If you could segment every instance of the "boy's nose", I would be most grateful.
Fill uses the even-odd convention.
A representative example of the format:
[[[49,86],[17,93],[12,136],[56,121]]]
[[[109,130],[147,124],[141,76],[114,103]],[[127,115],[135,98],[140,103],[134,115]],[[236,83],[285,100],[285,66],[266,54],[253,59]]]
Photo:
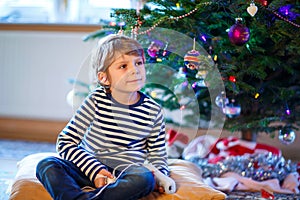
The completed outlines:
[[[133,63],[131,69],[131,73],[135,74],[133,73],[139,73],[139,68],[134,64]]]

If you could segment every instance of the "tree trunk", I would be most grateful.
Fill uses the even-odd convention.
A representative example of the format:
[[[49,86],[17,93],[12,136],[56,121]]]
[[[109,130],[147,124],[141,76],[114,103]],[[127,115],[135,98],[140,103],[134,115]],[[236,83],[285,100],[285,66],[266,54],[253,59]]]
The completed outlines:
[[[243,129],[241,132],[241,139],[244,140],[249,141],[256,142],[257,138],[257,132],[253,131],[250,129]]]

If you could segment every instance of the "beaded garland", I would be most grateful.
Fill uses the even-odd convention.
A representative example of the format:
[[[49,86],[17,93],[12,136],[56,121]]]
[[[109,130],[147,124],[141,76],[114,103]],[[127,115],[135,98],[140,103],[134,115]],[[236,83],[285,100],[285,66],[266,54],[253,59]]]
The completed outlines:
[[[170,20],[175,20],[177,21],[184,18],[189,16],[190,15],[194,13],[199,9],[197,7],[195,8],[189,12],[182,15],[176,17],[170,16],[170,17],[158,20],[158,22],[153,25],[153,26],[146,30],[142,32],[137,33],[140,35],[145,34],[147,34],[153,30],[160,24],[165,21]],[[203,6],[212,4],[212,2],[206,2],[198,4],[198,6]]]
[[[137,29],[141,26],[141,22],[138,18],[137,25],[132,28],[132,32],[135,32],[136,35],[140,35],[147,34],[154,30],[157,26],[165,21],[169,20],[173,20],[177,21],[184,18],[189,16],[197,11],[199,7],[210,5],[214,3],[215,2],[204,2],[197,4],[197,5],[194,9],[189,12],[179,16],[175,17],[171,16],[169,17],[165,17],[162,19],[160,19],[153,25],[148,29],[144,31],[141,32],[137,32]],[[300,28],[300,25],[294,22],[293,22],[287,18],[282,16],[278,13],[275,11],[268,8],[264,8],[264,7],[262,8],[272,13],[282,20],[298,28]]]

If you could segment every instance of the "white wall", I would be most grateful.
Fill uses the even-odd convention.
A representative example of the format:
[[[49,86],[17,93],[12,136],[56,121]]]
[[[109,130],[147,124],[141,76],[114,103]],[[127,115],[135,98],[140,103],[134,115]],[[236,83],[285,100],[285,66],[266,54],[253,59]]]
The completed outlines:
[[[52,32],[8,31],[0,31],[0,117],[16,117],[36,119],[44,119],[63,120],[68,119],[72,116],[73,110],[66,102],[66,95],[72,88],[72,86],[67,79],[76,77],[80,69],[82,63],[88,55],[92,48],[94,47],[95,41],[87,42],[83,42],[81,38],[88,33]]]

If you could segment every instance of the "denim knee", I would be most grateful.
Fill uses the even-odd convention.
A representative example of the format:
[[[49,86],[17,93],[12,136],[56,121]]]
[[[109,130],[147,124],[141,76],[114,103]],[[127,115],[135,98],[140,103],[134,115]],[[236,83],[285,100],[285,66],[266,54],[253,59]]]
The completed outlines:
[[[90,198],[86,193],[81,190],[81,185],[85,185],[85,183],[91,183],[85,176],[83,177],[81,173],[78,175],[76,166],[59,158],[55,157],[48,157],[38,162],[36,169],[36,175],[45,188],[49,193],[53,199],[58,200],[80,200],[78,199],[85,200]],[[77,179],[73,178],[76,177]]]
[[[100,188],[92,192],[93,199],[110,200],[124,199],[125,200],[136,200],[146,196],[154,190],[155,184],[155,180],[152,172],[146,168],[142,166],[131,166],[120,175],[120,180],[115,184],[109,185],[103,192]]]
[[[134,167],[136,168],[132,171],[133,173],[131,174],[130,172],[130,174],[135,181],[132,183],[136,184],[136,188],[144,189],[146,193],[149,193],[153,191],[155,186],[155,179],[153,173],[146,168],[142,166],[137,166],[139,167]]]
[[[53,156],[45,158],[38,162],[37,166],[36,167],[36,175],[38,179],[40,179],[42,175],[46,172],[49,167],[54,166],[52,165],[58,162],[58,158]]]

